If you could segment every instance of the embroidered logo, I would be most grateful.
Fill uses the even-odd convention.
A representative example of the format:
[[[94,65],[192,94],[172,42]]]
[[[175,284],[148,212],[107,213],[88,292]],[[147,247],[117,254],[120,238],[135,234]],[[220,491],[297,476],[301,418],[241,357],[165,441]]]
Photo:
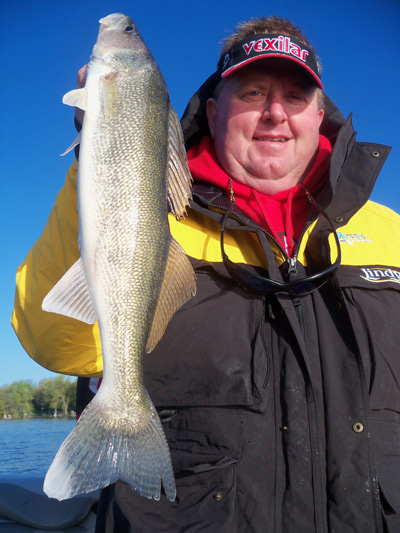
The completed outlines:
[[[230,58],[230,54],[228,53],[226,53],[224,57],[223,63],[222,70],[225,70],[226,67]]]
[[[291,41],[290,37],[280,35],[276,38],[261,38],[256,41],[254,40],[246,43],[242,45],[246,54],[249,55],[251,51],[258,52],[281,52],[292,55],[304,62],[309,54],[307,49],[303,48]]]
[[[352,246],[353,245],[357,243],[370,243],[373,241],[365,236],[367,235],[355,233],[351,234],[345,234],[342,232],[337,232],[338,237],[340,243],[348,244]]]
[[[361,268],[363,274],[359,274],[361,278],[367,281],[375,283],[386,282],[390,281],[400,284],[400,271],[393,270],[389,268],[388,269],[366,268]]]

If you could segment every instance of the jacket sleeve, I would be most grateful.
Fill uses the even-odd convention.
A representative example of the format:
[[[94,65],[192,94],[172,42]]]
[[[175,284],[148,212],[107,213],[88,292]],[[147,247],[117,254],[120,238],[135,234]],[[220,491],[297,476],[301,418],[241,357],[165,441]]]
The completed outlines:
[[[67,173],[65,185],[60,191],[43,232],[17,271],[15,302],[12,318],[12,325],[23,347],[32,358],[47,369],[59,373],[81,376],[100,376],[102,372],[101,346],[98,325],[89,325],[74,319],[57,314],[43,311],[41,305],[44,297],[56,283],[80,256],[78,241],[79,225],[77,206],[77,164],[76,160]]]

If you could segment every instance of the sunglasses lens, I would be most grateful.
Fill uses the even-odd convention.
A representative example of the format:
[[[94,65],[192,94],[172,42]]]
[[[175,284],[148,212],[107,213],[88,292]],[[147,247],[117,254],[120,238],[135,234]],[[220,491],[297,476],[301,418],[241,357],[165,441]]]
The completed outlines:
[[[266,284],[264,280],[256,278],[250,274],[238,269],[236,265],[234,269],[226,263],[225,264],[229,272],[234,280],[243,288],[251,292],[262,295],[273,294],[273,289],[270,285]]]
[[[325,273],[314,280],[302,279],[286,283],[281,283],[249,273],[229,261],[224,261],[226,268],[234,280],[243,288],[253,293],[264,295],[268,295],[280,293],[284,293],[296,296],[303,296],[311,293],[318,289],[326,283],[334,272]]]

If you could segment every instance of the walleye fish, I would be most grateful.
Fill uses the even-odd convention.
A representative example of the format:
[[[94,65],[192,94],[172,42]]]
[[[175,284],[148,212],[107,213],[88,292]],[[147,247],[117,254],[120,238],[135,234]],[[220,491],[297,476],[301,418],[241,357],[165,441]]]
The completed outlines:
[[[143,383],[142,359],[156,345],[175,311],[196,292],[195,276],[187,256],[170,234],[167,217],[168,205],[177,218],[183,215],[190,196],[191,177],[188,168],[179,119],[170,104],[164,80],[156,63],[132,20],[123,14],[112,14],[100,20],[99,34],[88,66],[86,86],[65,94],[63,102],[85,111],[81,136],[70,148],[80,142],[78,181],[78,200],[81,257],[43,299],[43,310],[66,315],[88,323],[99,322],[104,369],[101,387],[58,452],[45,478],[44,490],[48,496],[61,500],[98,489],[121,479],[146,498],[160,499],[161,483],[169,500],[175,500],[176,492],[168,445],[156,410]]]

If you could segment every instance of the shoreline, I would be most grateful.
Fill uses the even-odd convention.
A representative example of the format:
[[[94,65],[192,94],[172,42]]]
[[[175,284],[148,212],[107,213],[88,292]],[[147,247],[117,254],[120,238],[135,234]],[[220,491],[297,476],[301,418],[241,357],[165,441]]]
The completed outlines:
[[[49,419],[53,420],[62,419],[75,419],[76,417],[76,413],[74,412],[72,413],[67,415],[61,414],[53,415],[55,414],[38,415],[34,414],[21,417],[15,416],[8,416],[4,415],[4,416],[0,418],[0,422],[3,421],[27,420],[40,419]]]

